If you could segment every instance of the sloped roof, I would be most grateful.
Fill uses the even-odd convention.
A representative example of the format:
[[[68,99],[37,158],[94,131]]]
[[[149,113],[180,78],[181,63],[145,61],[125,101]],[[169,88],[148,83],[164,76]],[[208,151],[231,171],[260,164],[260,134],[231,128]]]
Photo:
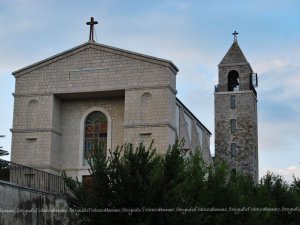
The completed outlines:
[[[242,51],[237,42],[238,41],[235,41],[230,48],[220,63],[219,66],[221,65],[228,64],[241,64],[241,63],[245,64],[245,63],[249,64]]]
[[[90,48],[94,48],[100,50],[109,52],[140,60],[145,61],[156,64],[158,64],[170,67],[174,72],[178,72],[179,70],[178,69],[172,61],[167,60],[151,56],[138,53],[122,49],[109,46],[89,41],[83,44],[77,46],[73,48],[60,53],[28,66],[13,72],[12,74],[16,77],[32,71],[47,65],[55,62],[69,56]]]

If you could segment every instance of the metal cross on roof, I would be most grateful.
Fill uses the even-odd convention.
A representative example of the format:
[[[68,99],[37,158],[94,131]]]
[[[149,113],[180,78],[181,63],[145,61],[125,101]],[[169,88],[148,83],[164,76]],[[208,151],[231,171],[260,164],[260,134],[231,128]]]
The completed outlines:
[[[95,42],[94,41],[94,25],[99,23],[96,21],[95,22],[93,17],[92,16],[90,22],[86,22],[86,24],[90,26],[90,28],[89,41]]]
[[[234,33],[231,34],[234,35],[234,42],[237,42],[237,36],[239,33],[238,34],[235,30]]]

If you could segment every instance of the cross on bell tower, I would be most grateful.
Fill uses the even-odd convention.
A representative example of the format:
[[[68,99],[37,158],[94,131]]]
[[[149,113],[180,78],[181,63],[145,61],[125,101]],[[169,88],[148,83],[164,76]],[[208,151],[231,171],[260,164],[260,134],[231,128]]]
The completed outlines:
[[[231,34],[234,35],[234,42],[237,42],[237,36],[239,33],[238,34],[235,30],[234,33]]]
[[[99,23],[97,22],[99,21],[94,21],[94,19],[92,16],[90,22],[86,22],[86,24],[90,26],[90,28],[89,41],[95,42],[94,39],[94,25]]]

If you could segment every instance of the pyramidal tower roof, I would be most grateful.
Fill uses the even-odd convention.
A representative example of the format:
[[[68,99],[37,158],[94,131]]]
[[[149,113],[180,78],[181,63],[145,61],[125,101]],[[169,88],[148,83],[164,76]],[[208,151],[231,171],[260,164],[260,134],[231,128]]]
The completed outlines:
[[[247,63],[248,65],[248,62],[243,53],[241,49],[238,44],[237,40],[235,39],[232,45],[222,60],[219,65],[232,64],[243,64]]]

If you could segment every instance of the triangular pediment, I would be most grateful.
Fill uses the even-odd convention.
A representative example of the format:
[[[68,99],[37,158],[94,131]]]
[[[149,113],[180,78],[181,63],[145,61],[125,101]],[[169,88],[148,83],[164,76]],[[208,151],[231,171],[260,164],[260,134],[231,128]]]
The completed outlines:
[[[95,49],[106,52],[131,58],[155,64],[157,64],[169,67],[170,69],[176,73],[178,72],[178,68],[171,61],[142,54],[126,50],[105,45],[93,42],[87,42],[83,44],[48,58],[18,70],[12,73],[15,77],[17,77],[33,71],[35,70],[56,62],[58,61],[79,53],[86,50],[90,48]]]

